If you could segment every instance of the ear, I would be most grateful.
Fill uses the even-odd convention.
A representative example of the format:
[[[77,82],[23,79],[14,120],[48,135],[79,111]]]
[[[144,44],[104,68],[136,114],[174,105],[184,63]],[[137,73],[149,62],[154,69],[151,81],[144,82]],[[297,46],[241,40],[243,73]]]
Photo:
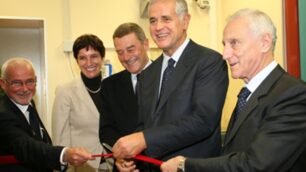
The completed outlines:
[[[0,79],[0,86],[3,91],[7,90],[6,89],[5,81],[2,79]]]
[[[184,14],[183,23],[184,21],[184,29],[187,30],[189,25],[190,19],[191,18],[190,14]]]
[[[264,33],[261,37],[262,48],[262,52],[265,53],[269,51],[272,51],[272,47],[274,45],[272,45],[273,43],[271,34],[267,33]]]
[[[143,43],[144,47],[146,51],[149,51],[149,40],[146,38]]]

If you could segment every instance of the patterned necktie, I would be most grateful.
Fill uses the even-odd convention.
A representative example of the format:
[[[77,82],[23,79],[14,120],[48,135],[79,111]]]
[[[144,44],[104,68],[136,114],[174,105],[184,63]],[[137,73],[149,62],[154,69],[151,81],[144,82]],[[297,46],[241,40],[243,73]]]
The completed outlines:
[[[170,77],[172,72],[173,72],[174,68],[175,60],[174,61],[171,57],[168,61],[168,65],[163,74],[162,83],[160,91],[159,97],[161,97],[164,91],[167,84],[167,80],[168,81]]]
[[[38,114],[35,108],[34,108],[30,105],[28,106],[29,118],[29,122],[31,127],[34,132],[34,134],[36,138],[41,140],[42,138],[42,136],[40,130],[39,119]]]
[[[247,87],[243,87],[238,95],[238,99],[233,116],[234,118],[233,123],[235,122],[238,116],[242,109],[246,104],[247,102],[247,98],[250,94],[251,93],[249,89]]]

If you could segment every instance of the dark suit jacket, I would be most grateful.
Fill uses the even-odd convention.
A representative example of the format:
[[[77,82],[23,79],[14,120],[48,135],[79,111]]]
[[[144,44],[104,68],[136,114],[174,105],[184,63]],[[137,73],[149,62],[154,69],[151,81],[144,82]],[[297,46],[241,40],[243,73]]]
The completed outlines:
[[[135,94],[133,88],[131,78],[131,74],[126,70],[124,70],[107,78],[102,81],[102,113],[100,119],[100,125],[99,134],[101,142],[105,142],[112,145],[116,142],[116,140],[123,136],[134,132],[136,128],[137,124],[138,117],[137,106],[137,102]]]
[[[38,171],[36,172],[53,171],[50,169],[60,169],[60,154],[63,148],[64,147],[53,147],[51,144],[51,140],[43,124],[39,118],[40,124],[43,129],[44,127],[44,136],[48,138],[43,141],[38,140],[34,137],[33,132],[30,126],[23,113],[19,109],[7,96],[3,96],[0,100],[0,155],[14,155],[21,163],[17,165],[0,166],[0,171]]]
[[[185,167],[186,171],[200,172],[204,171],[215,172],[229,172],[234,171],[253,172],[257,171],[266,172],[304,172],[306,168],[306,84],[289,75],[279,66],[277,66],[253,93],[242,111],[241,111],[237,120],[225,137],[224,156],[216,158],[199,160],[193,159],[187,159]]]
[[[218,155],[220,150],[220,120],[223,107],[228,86],[228,80],[227,65],[222,59],[221,55],[215,51],[201,46],[195,43],[191,40],[183,52],[168,82],[164,93],[161,97],[158,104],[160,78],[163,56],[161,56],[149,66],[146,70],[141,73],[138,90],[140,124],[141,124],[144,130],[144,135],[147,146],[145,153],[150,156],[165,160],[176,155],[182,155],[192,157],[209,157]]]

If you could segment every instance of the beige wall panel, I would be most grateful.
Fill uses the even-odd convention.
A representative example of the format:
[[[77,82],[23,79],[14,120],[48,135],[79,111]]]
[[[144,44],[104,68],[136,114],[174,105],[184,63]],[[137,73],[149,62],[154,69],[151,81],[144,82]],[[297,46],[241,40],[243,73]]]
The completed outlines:
[[[41,18],[46,21],[45,26],[46,59],[48,92],[46,93],[48,97],[47,108],[48,115],[46,125],[49,131],[51,126],[51,111],[53,103],[55,89],[58,84],[66,83],[80,74],[75,61],[71,53],[64,53],[63,46],[64,41],[72,42],[78,36],[85,33],[92,33],[98,35],[103,41],[107,49],[106,58],[110,60],[114,67],[114,72],[122,71],[122,67],[113,48],[112,35],[115,28],[120,24],[124,22],[135,22],[142,26],[150,40],[150,44],[153,48],[149,53],[150,58],[154,59],[160,54],[160,50],[153,47],[157,47],[150,38],[148,20],[140,18],[139,5],[141,0],[41,0],[0,0],[0,16],[13,16],[20,17]],[[278,29],[278,40],[275,54],[279,63],[283,65],[282,32],[282,7],[281,0],[210,0],[211,7],[207,10],[200,9],[197,5],[194,0],[187,0],[191,16],[191,20],[188,33],[189,37],[195,41],[203,45],[222,52],[223,48],[221,43],[222,39],[222,33],[226,17],[238,9],[246,7],[252,7],[260,9],[268,13],[275,22]],[[239,81],[233,81],[231,80],[223,115],[222,122],[222,130],[225,130],[233,108],[235,105],[237,93],[243,82]]]

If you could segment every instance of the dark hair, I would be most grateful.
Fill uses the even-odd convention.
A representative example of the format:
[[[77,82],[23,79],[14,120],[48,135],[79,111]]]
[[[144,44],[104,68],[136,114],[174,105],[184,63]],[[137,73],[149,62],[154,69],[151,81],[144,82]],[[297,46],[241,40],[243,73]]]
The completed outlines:
[[[136,36],[138,40],[139,40],[143,43],[146,39],[146,38],[145,34],[143,30],[140,26],[135,23],[124,23],[120,25],[116,28],[116,29],[113,35],[113,39],[118,38],[120,38],[131,33],[135,33]]]
[[[95,35],[91,34],[85,34],[80,36],[75,40],[75,41],[73,45],[73,54],[75,59],[77,59],[78,54],[81,49],[86,48],[87,51],[90,47],[99,52],[102,58],[104,58],[105,54],[105,48],[102,41]]]

